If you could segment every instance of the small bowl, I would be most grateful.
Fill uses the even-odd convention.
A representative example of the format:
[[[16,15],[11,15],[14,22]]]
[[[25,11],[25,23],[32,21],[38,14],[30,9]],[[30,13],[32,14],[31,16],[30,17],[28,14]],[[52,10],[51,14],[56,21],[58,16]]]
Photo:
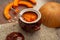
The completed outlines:
[[[20,15],[18,15],[20,20],[25,23],[29,24],[38,22],[41,18],[41,13],[38,11],[32,8],[26,8],[28,9],[24,9],[18,14]],[[25,12],[29,12],[27,11],[35,12],[36,13],[38,17],[35,21],[29,22],[25,21],[22,17],[22,16]]]

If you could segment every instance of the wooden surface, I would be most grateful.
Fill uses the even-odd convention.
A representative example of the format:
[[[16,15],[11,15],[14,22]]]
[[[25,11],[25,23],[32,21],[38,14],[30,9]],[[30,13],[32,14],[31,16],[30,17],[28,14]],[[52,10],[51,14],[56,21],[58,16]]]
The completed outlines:
[[[3,24],[8,23],[8,22],[4,16],[3,14],[5,6],[9,3],[14,1],[12,0],[0,0],[0,24]],[[19,7],[20,11],[25,8],[27,7],[21,6]],[[10,13],[13,18],[14,16],[14,14],[13,16],[11,11]]]

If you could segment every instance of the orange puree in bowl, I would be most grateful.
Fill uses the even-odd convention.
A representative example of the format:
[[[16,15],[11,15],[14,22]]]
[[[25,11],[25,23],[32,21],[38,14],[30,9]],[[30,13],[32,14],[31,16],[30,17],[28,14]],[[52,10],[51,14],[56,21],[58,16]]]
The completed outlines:
[[[35,12],[25,12],[22,16],[25,21],[30,22],[35,21],[36,20],[38,16],[37,15]]]

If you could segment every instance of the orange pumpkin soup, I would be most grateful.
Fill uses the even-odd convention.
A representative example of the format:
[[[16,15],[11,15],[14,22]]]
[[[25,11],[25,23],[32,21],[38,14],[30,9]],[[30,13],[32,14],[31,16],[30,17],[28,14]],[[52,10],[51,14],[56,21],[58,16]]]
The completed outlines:
[[[25,21],[30,22],[35,21],[38,17],[36,13],[34,12],[32,12],[28,11],[30,12],[25,12],[22,16]]]

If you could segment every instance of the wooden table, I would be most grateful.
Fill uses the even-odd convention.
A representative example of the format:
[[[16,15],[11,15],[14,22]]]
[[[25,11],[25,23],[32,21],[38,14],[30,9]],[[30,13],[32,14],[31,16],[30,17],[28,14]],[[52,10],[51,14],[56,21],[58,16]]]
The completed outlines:
[[[0,0],[0,24],[8,23],[8,22],[4,16],[3,14],[5,6],[9,3],[13,1],[14,0]],[[20,11],[25,8],[27,7],[21,6],[20,7]],[[13,16],[11,17],[15,17],[11,14],[13,13],[9,13]]]

